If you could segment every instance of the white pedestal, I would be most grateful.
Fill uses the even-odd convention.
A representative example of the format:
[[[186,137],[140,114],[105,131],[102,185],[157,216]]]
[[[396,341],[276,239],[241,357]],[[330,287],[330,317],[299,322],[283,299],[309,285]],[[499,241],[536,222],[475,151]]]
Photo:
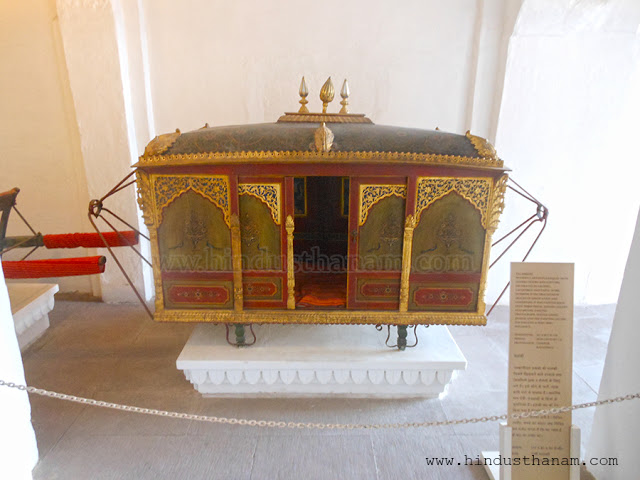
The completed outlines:
[[[24,283],[7,283],[7,287],[9,295],[14,323],[18,341],[21,351],[25,349],[41,336],[42,336],[49,326],[49,322],[48,313],[54,308],[54,295],[59,289],[58,284]]]
[[[490,480],[512,480],[511,469],[511,465],[504,465],[502,466],[494,464],[494,460],[499,458],[504,459],[510,459],[512,455],[512,428],[501,422],[500,427],[500,452],[492,451],[483,451],[481,455],[485,468]],[[570,457],[579,459],[580,455],[580,428],[572,424],[571,430],[570,447]],[[580,465],[570,465],[569,477],[568,480],[580,480]]]
[[[307,396],[330,396],[392,398],[407,397],[437,397],[444,392],[455,371],[466,369],[466,360],[445,326],[418,327],[419,343],[417,347],[399,351],[385,346],[386,331],[378,333],[373,326],[315,325],[258,325],[254,327],[258,339],[255,345],[239,348],[226,344],[224,325],[199,324],[194,330],[177,360],[177,366],[200,393],[209,396],[273,396],[284,397]],[[392,328],[392,340],[395,341],[395,328]],[[407,342],[412,343],[411,330]],[[251,339],[247,328],[246,339]]]

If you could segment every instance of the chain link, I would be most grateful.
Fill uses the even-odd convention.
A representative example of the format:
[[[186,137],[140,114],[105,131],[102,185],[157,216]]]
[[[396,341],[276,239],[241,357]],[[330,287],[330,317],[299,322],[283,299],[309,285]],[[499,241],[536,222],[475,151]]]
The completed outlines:
[[[627,401],[640,398],[640,393],[631,394],[597,401],[534,411],[520,412],[509,415],[505,414],[453,420],[424,422],[412,422],[387,424],[351,424],[272,421],[262,420],[230,418],[200,415],[145,408],[102,401],[55,392],[30,386],[7,382],[0,379],[0,385],[34,394],[82,404],[129,412],[166,417],[213,423],[240,425],[255,427],[299,429],[384,429],[417,428],[491,422],[502,420],[513,420],[523,418],[543,416],[569,412],[574,410]]]

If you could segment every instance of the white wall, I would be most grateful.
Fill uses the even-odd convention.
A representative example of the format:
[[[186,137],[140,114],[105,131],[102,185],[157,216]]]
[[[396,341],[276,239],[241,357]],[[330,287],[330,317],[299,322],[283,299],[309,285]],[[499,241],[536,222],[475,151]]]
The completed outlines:
[[[612,0],[608,2],[577,2],[569,0],[525,0],[509,45],[504,91],[496,143],[499,154],[513,170],[513,177],[550,208],[549,225],[529,260],[549,262],[576,262],[575,299],[578,304],[616,303],[640,199],[637,179],[640,172],[638,158],[637,129],[640,124],[640,65],[638,27],[640,23],[640,4],[631,0]],[[533,213],[529,204],[510,194],[503,222],[495,238]],[[490,275],[488,301],[495,297],[507,275],[508,261]]]
[[[86,218],[86,210],[89,199],[78,135],[78,130],[60,41],[54,0],[38,0],[22,2],[3,0],[0,5],[0,103],[2,110],[0,117],[0,192],[15,187],[22,188],[18,198],[18,207],[35,229],[47,234],[89,231],[90,226]],[[92,285],[92,278],[87,276],[56,279],[63,291],[75,291],[100,295],[99,284]],[[88,255],[86,249],[48,251],[41,249],[30,258],[53,258]],[[30,232],[12,212],[7,235],[26,235]],[[18,259],[28,252],[22,248],[5,255],[7,260]]]
[[[131,171],[131,165],[137,158],[137,142],[133,104],[129,79],[128,58],[124,36],[126,27],[121,25],[116,17],[121,11],[109,0],[95,0],[91,2],[78,2],[74,0],[60,0],[56,2],[66,66],[79,128],[80,146],[85,167],[87,187],[91,198],[99,198],[107,192]],[[136,300],[126,280],[112,259],[108,259],[106,272],[100,275],[103,300],[111,302]],[[131,224],[137,222],[137,212],[134,188],[129,188],[105,200],[105,206],[117,212]],[[124,247],[117,249],[118,257],[135,285],[142,290],[142,263],[135,253]],[[98,219],[97,227],[109,231],[109,226]],[[116,228],[129,229],[115,221]]]
[[[396,2],[363,0],[347,2],[336,0],[321,2],[290,0],[275,2],[249,2],[144,0],[148,38],[155,122],[158,132],[200,128],[205,122],[214,125],[273,122],[284,112],[299,108],[297,92],[301,76],[305,75],[310,91],[310,109],[320,110],[319,91],[327,77],[331,75],[337,90],[345,77],[350,81],[352,111],[366,113],[375,123],[441,129],[464,133],[469,126],[476,65],[474,42],[489,27],[482,25],[482,2],[423,0]],[[489,1],[500,25],[503,1]],[[500,38],[501,30],[492,19],[488,35]],[[330,111],[338,111],[340,98],[337,94]],[[492,98],[493,82],[481,94]]]

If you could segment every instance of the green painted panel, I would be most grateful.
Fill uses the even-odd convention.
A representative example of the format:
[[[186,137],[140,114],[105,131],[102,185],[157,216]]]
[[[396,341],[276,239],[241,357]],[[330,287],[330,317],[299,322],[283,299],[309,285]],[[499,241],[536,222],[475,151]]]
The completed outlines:
[[[360,227],[359,236],[359,245],[358,249],[359,255],[358,264],[360,270],[381,271],[400,271],[402,267],[402,259],[403,237],[405,206],[405,199],[392,195],[381,200],[370,208],[365,223]]]
[[[481,271],[485,237],[485,231],[481,223],[481,216],[477,209],[469,202],[456,193],[450,193],[434,203],[422,212],[419,223],[414,231],[412,254],[412,273],[449,273],[453,272],[476,273]]]
[[[158,230],[158,239],[161,262],[161,270],[166,271],[231,271],[231,239],[230,230],[225,222],[222,210],[211,202],[192,190],[188,190],[164,209],[162,222]]]
[[[240,214],[241,236],[242,266],[243,270],[282,270],[281,247],[281,227],[275,224],[268,206],[259,199],[249,194],[239,195],[239,208]]]

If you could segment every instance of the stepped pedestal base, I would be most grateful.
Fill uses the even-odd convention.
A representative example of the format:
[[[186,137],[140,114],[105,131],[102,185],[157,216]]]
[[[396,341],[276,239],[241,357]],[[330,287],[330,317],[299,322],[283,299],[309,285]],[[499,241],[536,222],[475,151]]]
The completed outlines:
[[[177,366],[200,393],[207,396],[225,397],[288,397],[311,396],[315,397],[332,396],[381,398],[436,397],[444,393],[455,372],[466,368],[466,360],[445,326],[418,327],[419,346],[402,351],[385,347],[386,330],[378,333],[373,326],[315,325],[254,325],[257,341],[253,346],[237,348],[226,344],[224,325],[199,324],[195,328],[177,360]],[[395,339],[395,327],[391,337]]]
[[[25,349],[42,335],[49,326],[49,322],[48,313],[54,308],[54,296],[58,289],[58,284],[24,283],[7,283],[7,287],[10,299],[12,313],[18,341],[21,351]]]

